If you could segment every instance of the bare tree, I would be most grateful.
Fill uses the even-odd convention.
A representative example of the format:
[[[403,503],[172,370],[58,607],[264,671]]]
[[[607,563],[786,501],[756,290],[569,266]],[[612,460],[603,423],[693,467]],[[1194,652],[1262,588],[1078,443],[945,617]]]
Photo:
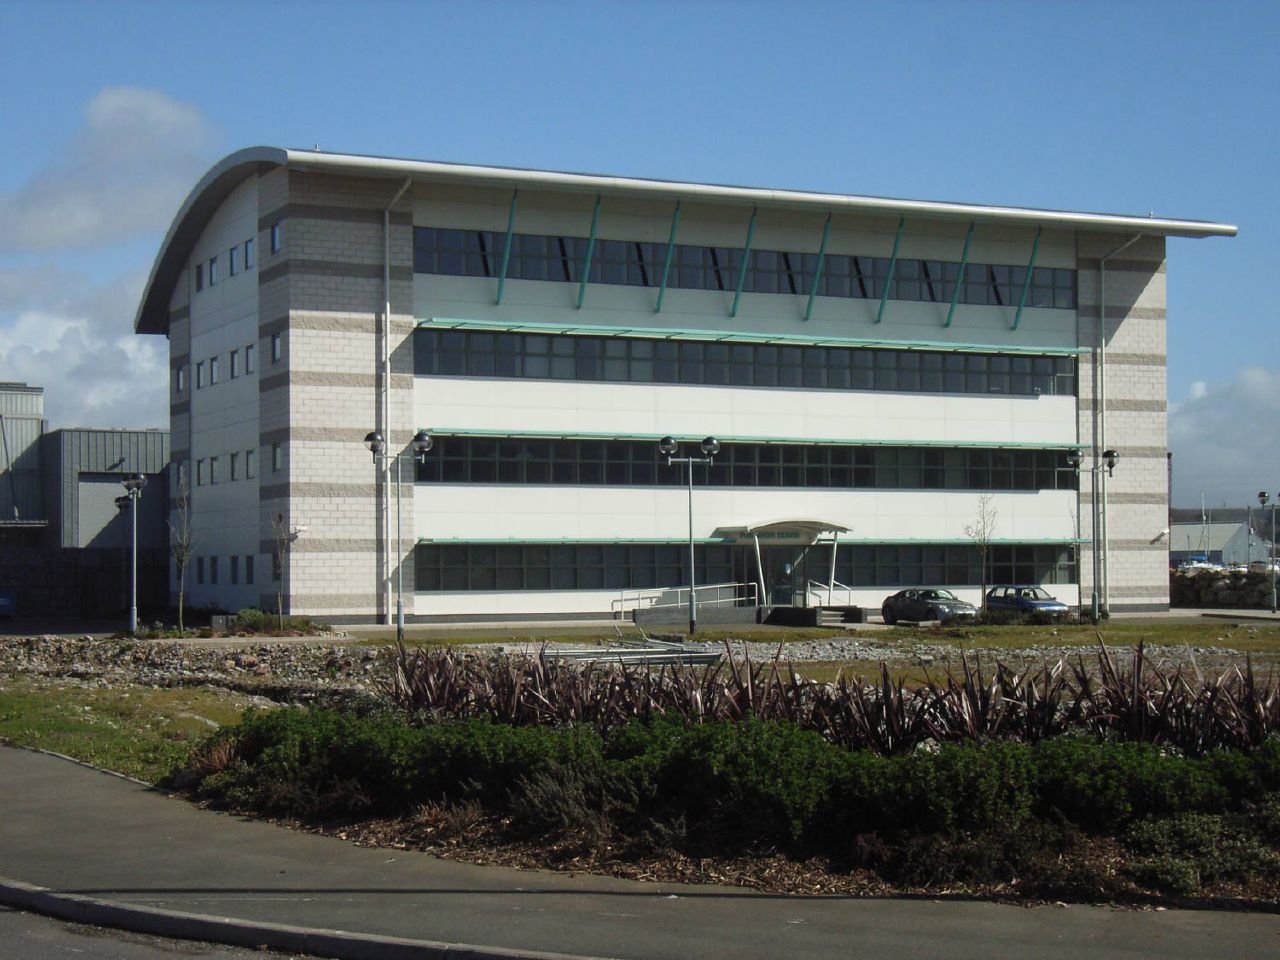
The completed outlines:
[[[277,514],[273,523],[275,538],[275,546],[273,575],[277,585],[277,611],[279,628],[283,631],[283,599],[287,589],[288,560],[292,545],[304,531],[304,527],[291,527],[285,523],[283,514]]]
[[[187,472],[179,465],[177,476],[177,494],[174,506],[168,521],[170,543],[174,559],[177,584],[177,607],[179,632],[184,630],[185,579],[195,543],[191,510],[191,492]]]
[[[973,522],[964,526],[964,533],[973,543],[978,554],[981,566],[981,608],[985,614],[987,604],[986,596],[988,580],[989,558],[998,515],[990,494],[984,494],[979,497]]]

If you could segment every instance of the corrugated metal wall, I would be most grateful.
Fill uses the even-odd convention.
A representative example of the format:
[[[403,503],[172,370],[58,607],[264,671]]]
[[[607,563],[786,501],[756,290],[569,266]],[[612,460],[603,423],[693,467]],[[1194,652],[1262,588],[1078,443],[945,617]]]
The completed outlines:
[[[42,494],[40,437],[44,430],[42,390],[21,384],[0,383],[0,522],[47,520]]]
[[[46,455],[51,467],[56,464],[57,470],[49,469],[52,497],[57,499],[58,546],[69,547],[109,545],[96,542],[111,523],[111,517],[97,508],[106,496],[90,498],[95,505],[89,516],[82,517],[80,511],[82,474],[91,474],[95,482],[136,473],[146,474],[149,481],[142,493],[139,522],[139,547],[164,547],[167,542],[163,520],[166,507],[165,470],[169,456],[169,437],[167,431],[144,431],[69,429],[46,434]],[[114,495],[124,494],[123,488],[117,488],[109,500],[114,511]]]

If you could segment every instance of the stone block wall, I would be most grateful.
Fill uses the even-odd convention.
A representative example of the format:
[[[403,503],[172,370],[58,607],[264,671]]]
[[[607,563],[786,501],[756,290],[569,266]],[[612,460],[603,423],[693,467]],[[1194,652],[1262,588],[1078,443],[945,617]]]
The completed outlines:
[[[1078,317],[1080,345],[1091,349],[1080,360],[1079,423],[1081,443],[1093,444],[1096,347],[1100,322],[1105,344],[1105,432],[1099,420],[1098,449],[1115,449],[1121,457],[1112,477],[1102,473],[1098,493],[1106,499],[1106,523],[1105,575],[1098,592],[1114,611],[1168,608],[1168,539],[1160,535],[1168,525],[1167,421],[1167,321],[1165,242],[1161,237],[1143,237],[1106,263],[1106,321],[1100,320],[1100,259],[1126,241],[1124,235],[1083,233],[1078,236]],[[1091,476],[1089,450],[1081,479],[1081,537],[1090,538]],[[1081,550],[1081,591],[1086,609],[1093,589],[1093,558],[1090,544]]]
[[[380,406],[384,251],[383,212],[402,185],[402,181],[275,170],[263,176],[260,191],[261,303],[263,383],[261,433],[263,453],[261,508],[264,553],[275,551],[274,517],[281,516],[286,526],[306,528],[291,549],[287,575],[287,608],[292,613],[338,620],[370,620],[390,613],[383,584],[396,576],[394,473],[377,469],[362,441],[372,429],[389,436],[392,453],[404,451],[415,429],[412,402],[412,204],[408,192],[391,212],[391,427],[383,423]],[[406,492],[401,505],[404,558],[412,557],[412,469],[405,465]],[[406,612],[413,612],[413,571],[410,563],[404,572]],[[284,446],[284,466],[278,473],[269,472],[272,445]],[[272,257],[268,233],[274,223],[281,224],[282,250]],[[390,503],[390,557],[383,546],[383,502]],[[283,358],[272,367],[270,337],[282,334]]]

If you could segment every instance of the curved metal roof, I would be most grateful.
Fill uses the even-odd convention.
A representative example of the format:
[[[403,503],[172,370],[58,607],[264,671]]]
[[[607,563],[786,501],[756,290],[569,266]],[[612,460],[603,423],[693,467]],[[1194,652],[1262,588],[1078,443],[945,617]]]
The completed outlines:
[[[429,161],[390,158],[257,146],[231,153],[207,172],[183,202],[158,252],[134,322],[138,333],[166,333],[169,297],[196,239],[211,215],[233,189],[249,176],[267,167],[286,166],[296,170],[513,188],[534,188],[659,200],[692,200],[768,208],[903,217],[918,217],[1123,233],[1187,237],[1234,236],[1238,231],[1234,225],[1202,221],[808,192]]]

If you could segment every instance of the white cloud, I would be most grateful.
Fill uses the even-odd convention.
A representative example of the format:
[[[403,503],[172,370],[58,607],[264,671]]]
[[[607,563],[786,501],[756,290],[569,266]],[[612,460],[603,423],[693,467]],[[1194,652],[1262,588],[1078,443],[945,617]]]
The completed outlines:
[[[217,138],[212,126],[199,109],[157,91],[133,87],[105,87],[86,104],[83,126],[58,159],[11,194],[0,194],[0,253],[96,248],[135,235],[164,228],[209,162]]]
[[[131,322],[144,277],[140,272],[103,287],[86,289],[75,297],[61,297],[39,306],[20,309],[11,323],[0,325],[0,380],[14,380],[45,387],[45,411],[53,427],[80,426],[137,427],[167,424],[167,341],[161,337],[139,337],[132,332]]]
[[[1202,490],[1208,503],[1242,507],[1253,502],[1259,488],[1280,492],[1280,437],[1275,426],[1280,410],[1280,371],[1248,366],[1238,372],[1230,383],[1210,388],[1199,380],[1192,384],[1187,400],[1170,405],[1169,436],[1174,458],[1174,505],[1198,506]]]

